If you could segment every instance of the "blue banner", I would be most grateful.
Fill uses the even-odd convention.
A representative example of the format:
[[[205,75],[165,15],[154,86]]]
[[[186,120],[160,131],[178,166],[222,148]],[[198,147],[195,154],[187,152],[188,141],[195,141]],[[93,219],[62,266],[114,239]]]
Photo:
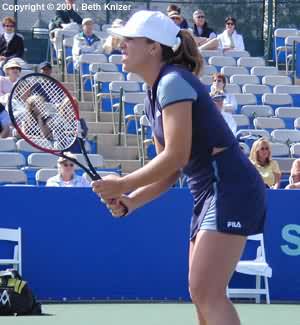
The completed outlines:
[[[2,205],[0,227],[22,228],[23,242],[23,276],[29,282],[39,299],[127,299],[188,300],[188,249],[189,227],[192,205],[192,199],[187,189],[173,189],[158,199],[135,212],[131,217],[120,219],[113,219],[105,207],[90,189],[45,188],[41,187],[0,187],[0,194]],[[273,276],[269,283],[272,300],[300,300],[300,216],[297,208],[299,194],[298,190],[292,191],[269,191],[269,211],[266,227],[265,238],[267,259],[273,270]],[[0,244],[0,258],[8,258],[12,251],[11,247]],[[239,285],[242,278],[238,277],[236,281]]]

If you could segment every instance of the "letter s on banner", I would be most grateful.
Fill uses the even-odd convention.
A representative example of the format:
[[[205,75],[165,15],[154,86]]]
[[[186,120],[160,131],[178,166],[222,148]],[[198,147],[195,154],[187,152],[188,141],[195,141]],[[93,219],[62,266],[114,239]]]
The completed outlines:
[[[281,249],[286,255],[293,256],[300,256],[300,225],[294,224],[290,224],[285,226],[284,226],[282,230],[282,237],[288,244],[285,245],[281,245]]]

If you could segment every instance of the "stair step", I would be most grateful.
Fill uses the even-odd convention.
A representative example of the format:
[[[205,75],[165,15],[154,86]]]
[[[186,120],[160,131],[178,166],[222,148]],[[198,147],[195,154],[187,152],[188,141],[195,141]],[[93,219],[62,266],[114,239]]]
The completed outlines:
[[[97,144],[98,148],[100,148],[104,146],[111,146],[109,147],[117,146],[118,144],[118,135],[116,134],[105,134],[101,133],[103,134],[97,134]],[[130,146],[137,146],[137,136],[135,135],[127,135],[127,145]],[[122,134],[121,139],[121,145],[124,145],[124,137]]]
[[[80,112],[85,111],[89,111],[94,112],[94,110],[92,102],[91,102],[85,101],[87,102],[80,102],[79,104]]]
[[[87,125],[89,130],[89,134],[93,134],[96,135],[100,133],[105,133],[112,134],[113,132],[113,126],[111,122],[88,122]]]
[[[122,146],[112,146],[114,147],[106,146],[101,146],[103,147],[98,147],[99,152],[108,160],[138,160],[138,148],[135,146],[124,147]]]
[[[109,168],[115,168],[121,165],[122,172],[126,173],[130,173],[136,170],[141,167],[140,161],[136,160],[106,160],[105,158],[104,163],[104,167]]]
[[[96,122],[96,113],[94,112],[87,111],[83,111],[80,113],[80,117],[84,119],[87,122]]]

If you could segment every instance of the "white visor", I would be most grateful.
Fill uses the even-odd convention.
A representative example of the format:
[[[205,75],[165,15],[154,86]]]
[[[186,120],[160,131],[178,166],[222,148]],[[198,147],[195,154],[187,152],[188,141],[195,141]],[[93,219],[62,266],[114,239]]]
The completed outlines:
[[[168,17],[164,14],[158,11],[147,11],[144,10],[134,13],[124,27],[116,28],[109,28],[108,31],[110,34],[122,37],[134,38],[139,37],[144,37],[152,40],[164,45],[168,46],[172,48],[177,47],[180,40],[177,36],[180,30],[180,28]]]

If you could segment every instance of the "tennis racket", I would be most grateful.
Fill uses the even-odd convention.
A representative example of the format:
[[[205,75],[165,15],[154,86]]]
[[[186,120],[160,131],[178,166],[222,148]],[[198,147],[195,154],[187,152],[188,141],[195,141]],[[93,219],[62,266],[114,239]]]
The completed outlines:
[[[50,153],[64,158],[71,161],[80,167],[89,175],[92,180],[97,180],[101,179],[88,157],[80,131],[80,121],[78,105],[68,91],[60,82],[49,76],[37,73],[33,73],[20,78],[13,88],[9,97],[8,104],[9,113],[12,123],[21,137],[32,146],[44,152]],[[76,159],[67,156],[63,153],[73,145],[75,141],[78,141],[80,148],[88,167],[85,166]],[[124,206],[126,214],[128,209]]]

